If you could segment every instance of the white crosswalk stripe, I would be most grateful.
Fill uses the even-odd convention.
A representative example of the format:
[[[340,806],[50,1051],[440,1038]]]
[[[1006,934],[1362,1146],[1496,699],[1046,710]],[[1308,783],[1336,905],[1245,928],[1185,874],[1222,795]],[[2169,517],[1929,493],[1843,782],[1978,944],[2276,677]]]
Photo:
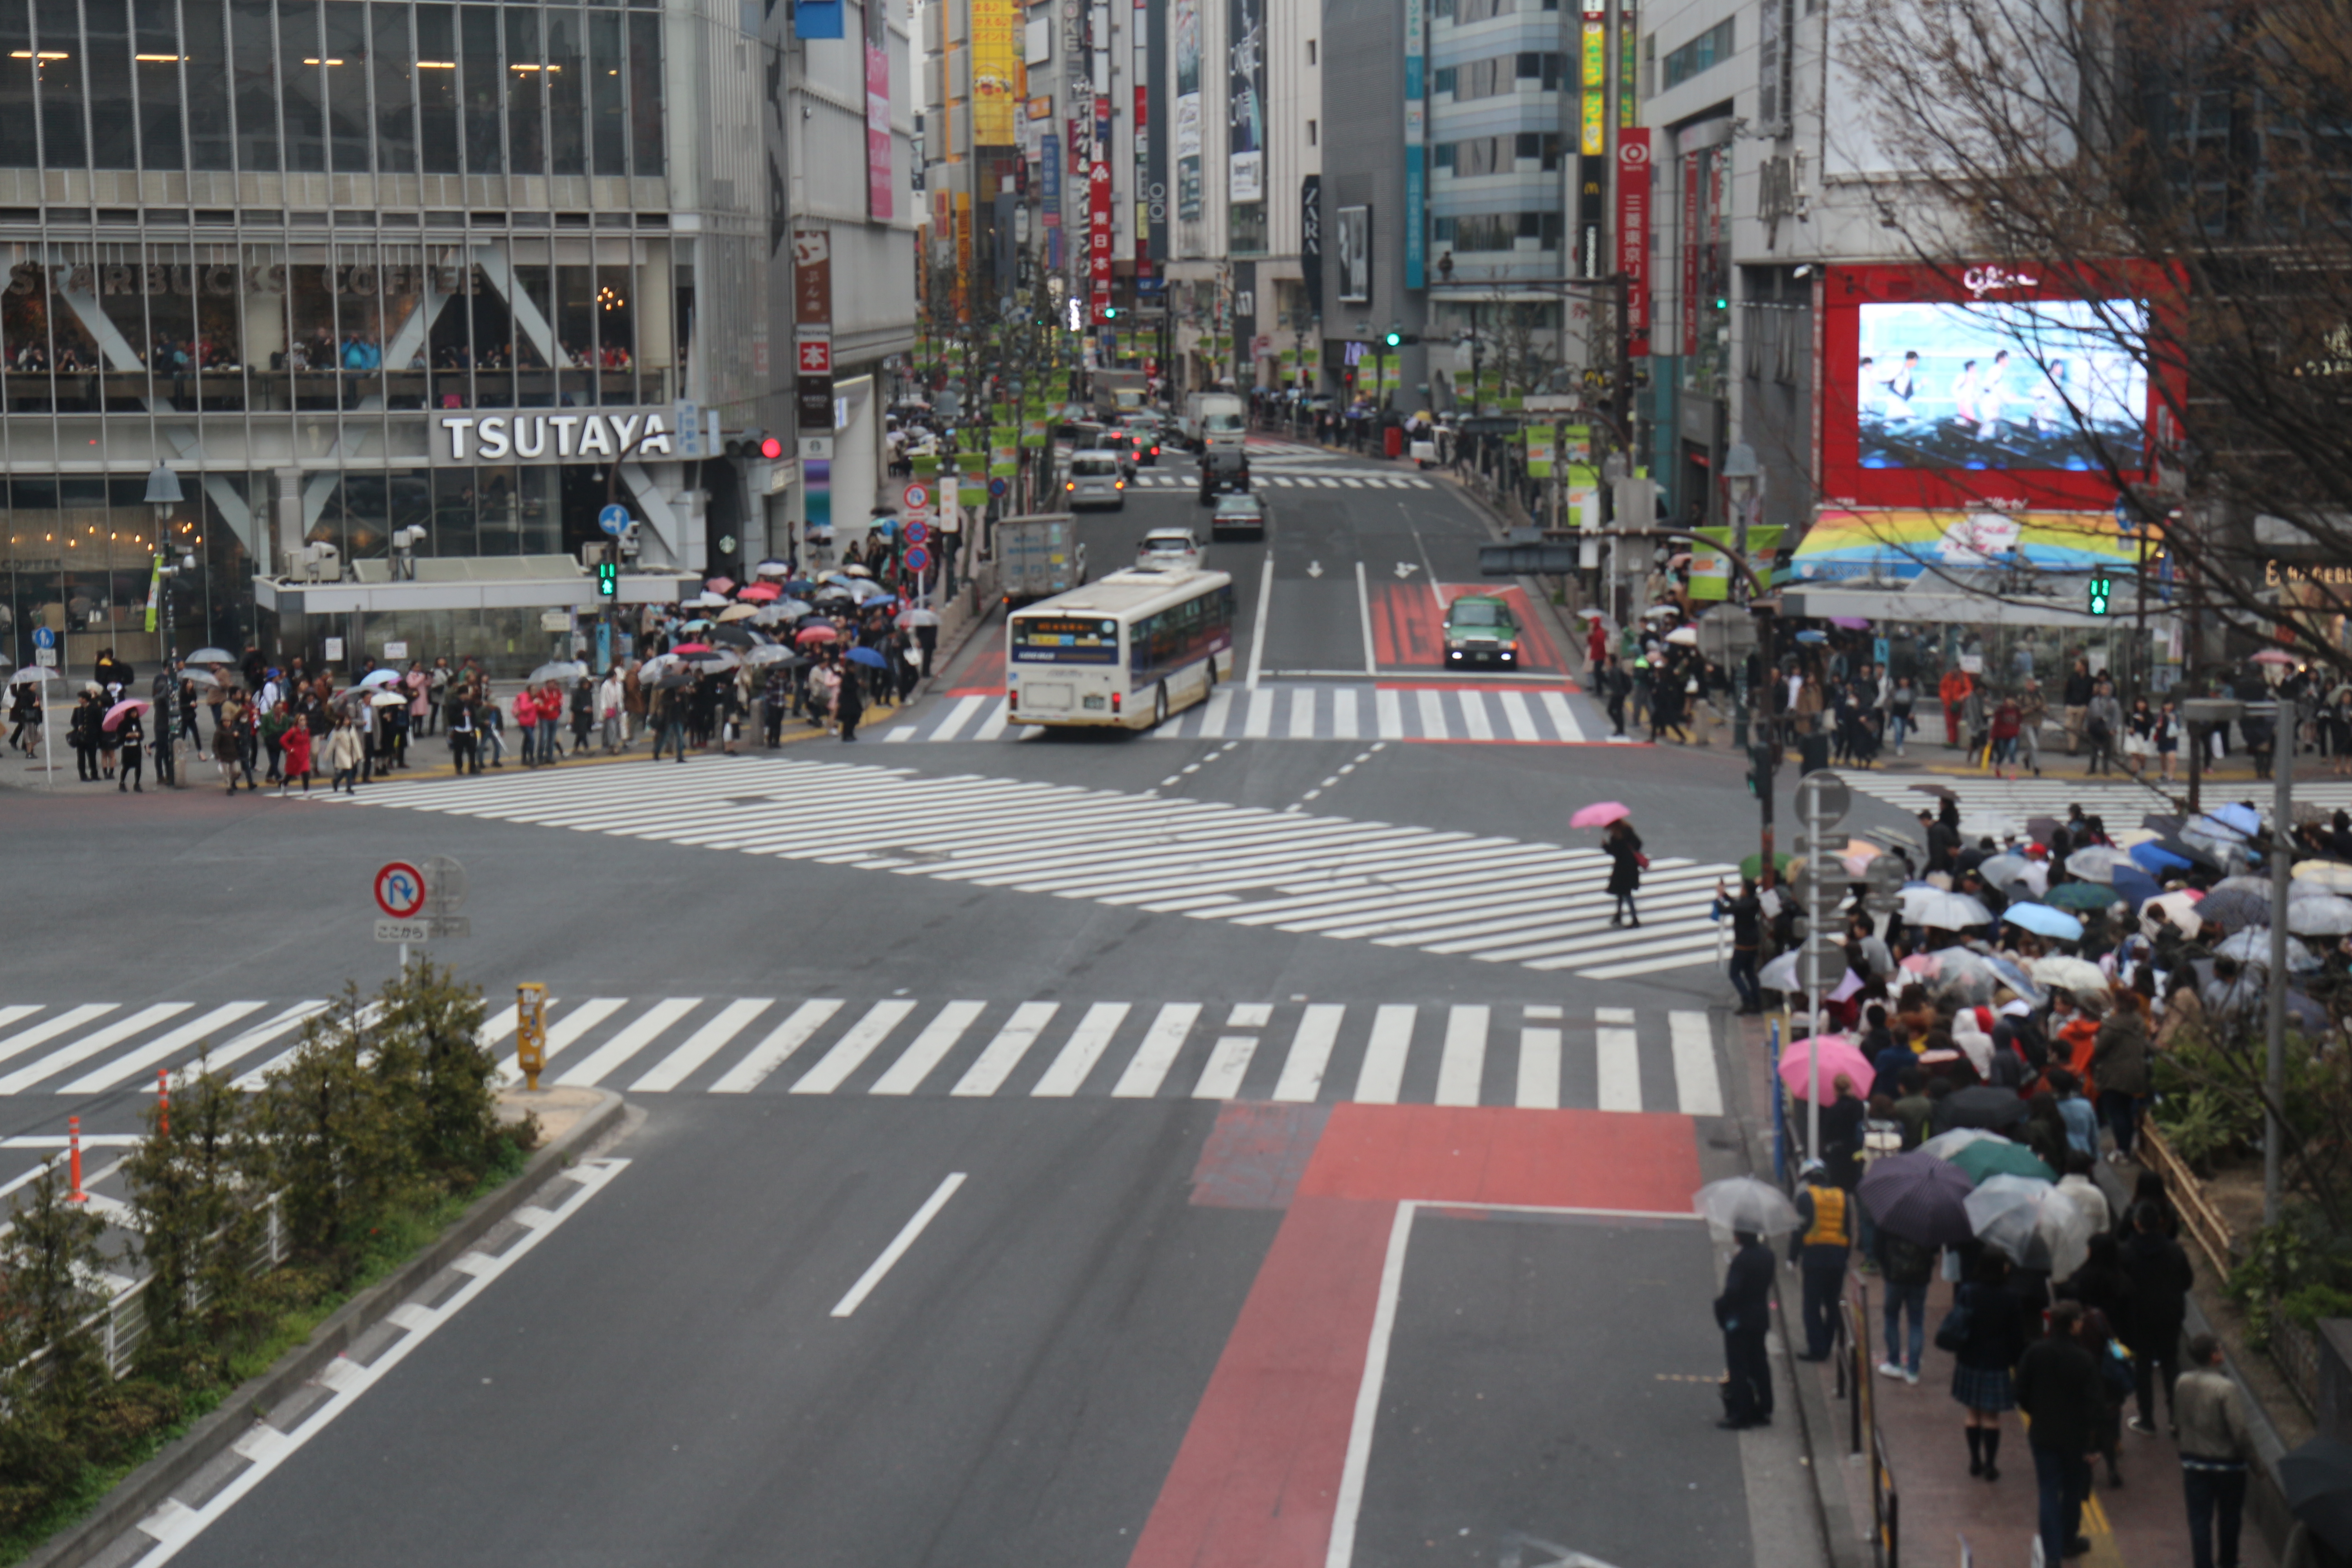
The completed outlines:
[[[1600,850],[1325,816],[1030,782],[824,762],[709,758],[689,768],[616,765],[518,777],[379,785],[335,802],[546,826],[1076,899],[1147,910],[1616,980],[1715,963],[1722,927],[1709,916],[1715,887],[1734,867],[1656,857],[1638,895],[1641,928],[1615,929],[1604,888],[1611,862]],[[877,815],[845,820],[831,804],[849,797],[866,802]]]
[[[2167,784],[2079,776],[2080,763],[2045,747],[2043,777],[2006,780],[1974,774],[1926,776],[1864,770],[1840,770],[1840,774],[1852,787],[1908,812],[1935,807],[1938,801],[1928,788],[1951,791],[1964,817],[1979,812],[2018,819],[2043,814],[2063,817],[2074,803],[2104,818],[2111,833],[2137,826],[2144,814],[2171,812],[2166,794],[2186,796],[2185,775]],[[2352,809],[2352,779],[2296,777],[2293,784],[2294,800],[2328,809]],[[2201,788],[2207,805],[2245,799],[2267,814],[2273,787],[2270,781],[2218,784],[2208,779]],[[2298,759],[2298,772],[2313,766],[2316,759]],[[2048,776],[2048,771],[2065,766],[2070,776]]]
[[[1338,468],[1285,465],[1276,460],[1264,460],[1252,457],[1252,488],[1276,490],[1286,489],[1426,489],[1433,488],[1433,481],[1420,475],[1372,468]],[[1145,468],[1129,482],[1130,490],[1161,492],[1198,492],[1199,481],[1197,474]]]
[[[1388,687],[1375,689],[1370,727],[1360,717],[1365,686],[1270,683],[1236,696],[1232,687],[1220,687],[1207,703],[1182,710],[1159,727],[1136,732],[1150,741],[1190,741],[1231,739],[1423,742],[1484,742],[1533,744],[1589,744],[1608,728],[1583,696],[1558,687],[1422,689],[1407,694]],[[1043,727],[1013,723],[1002,695],[967,693],[929,701],[880,734],[886,742],[1012,740],[1034,741],[1049,733]]]
[[[678,1093],[1136,1099],[1400,1103],[1721,1114],[1726,1104],[1713,1018],[1700,1009],[1577,1008],[1574,1005],[1469,1002],[1415,1004],[994,1001],[554,996],[548,1002],[550,1078],[558,1084],[617,1089],[641,1100]],[[15,1022],[51,1017],[68,1023],[9,1076],[19,1092],[49,1093],[76,1068],[89,1070],[65,1089],[150,1089],[154,1067],[192,1067],[205,1033],[233,1034],[242,1020],[262,1018],[212,1058],[255,1053],[330,1004],[247,1001],[211,1004],[160,1003],[134,1012],[113,1005],[8,1005]],[[481,1033],[486,1049],[503,1055],[515,1034],[513,1008],[499,1008]],[[789,1081],[779,1069],[810,1055],[814,1064]],[[247,1090],[258,1086],[268,1063],[234,1080]],[[764,1035],[751,1026],[782,1007],[782,1021]]]

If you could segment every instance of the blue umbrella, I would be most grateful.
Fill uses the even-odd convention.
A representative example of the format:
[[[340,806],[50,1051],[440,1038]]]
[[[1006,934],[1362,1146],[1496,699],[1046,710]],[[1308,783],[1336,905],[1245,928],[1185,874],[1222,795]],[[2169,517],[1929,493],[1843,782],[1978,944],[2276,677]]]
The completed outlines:
[[[898,601],[898,595],[890,594],[869,596],[860,604],[860,609],[896,605]]]
[[[2128,852],[2131,860],[2148,873],[2159,875],[2168,870],[2192,868],[2194,862],[2166,848],[2155,841],[2145,841],[2131,847]]]
[[[1811,644],[1821,644],[1827,642],[1827,637],[1824,632],[1815,629],[1805,629],[1795,634],[1795,640],[1800,643]]]
[[[876,668],[887,668],[887,662],[884,656],[874,648],[861,645],[848,649],[845,657],[849,661]]]
[[[2066,941],[2080,941],[2084,929],[2080,921],[2074,916],[2047,905],[2032,902],[2021,902],[2009,905],[2001,917],[2004,921],[2033,933]]]
[[[2130,866],[2118,865],[2112,873],[2112,885],[2116,895],[2124,900],[2135,912],[2147,901],[2161,895],[2162,888],[2154,879]]]
[[[795,597],[803,596],[814,591],[816,585],[814,582],[804,579],[793,579],[782,584],[783,593]]]
[[[2250,837],[2260,832],[2262,824],[2259,813],[2252,808],[2240,803],[2231,803],[2210,810],[2205,815],[2210,821],[2238,837]],[[2199,825],[2191,824],[2191,829]]]

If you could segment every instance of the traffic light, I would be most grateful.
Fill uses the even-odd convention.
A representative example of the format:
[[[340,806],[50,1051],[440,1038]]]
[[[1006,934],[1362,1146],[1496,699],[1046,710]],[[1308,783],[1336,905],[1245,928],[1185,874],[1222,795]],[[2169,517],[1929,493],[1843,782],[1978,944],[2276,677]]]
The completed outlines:
[[[596,568],[598,596],[605,601],[617,598],[618,564],[610,561],[597,563]]]
[[[779,437],[770,436],[765,437],[760,442],[759,450],[761,458],[765,460],[773,461],[780,459],[783,454],[782,443]]]
[[[2088,580],[2088,613],[2094,616],[2106,616],[2109,612],[2112,589],[2112,580],[2104,576],[2095,576]]]
[[[1384,341],[1385,346],[1391,349],[1395,349],[1401,346],[1404,341],[1402,333],[1399,330],[1392,329],[1385,334]]]

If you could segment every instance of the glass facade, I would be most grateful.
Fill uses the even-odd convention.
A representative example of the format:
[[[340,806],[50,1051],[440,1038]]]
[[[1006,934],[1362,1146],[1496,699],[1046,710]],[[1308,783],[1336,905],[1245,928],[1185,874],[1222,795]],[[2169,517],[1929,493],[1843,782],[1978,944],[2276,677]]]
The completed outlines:
[[[665,167],[662,16],[656,11],[568,6],[449,5],[312,0],[0,0],[0,169],[280,174],[660,176]]]
[[[33,627],[58,631],[68,668],[85,668],[100,646],[152,660],[164,637],[146,628],[155,553],[194,558],[173,580],[168,616],[178,646],[240,646],[279,629],[256,603],[255,575],[282,570],[288,550],[320,544],[363,581],[402,529],[422,529],[415,556],[555,556],[590,542],[609,477],[593,463],[455,467],[434,456],[432,421],[451,410],[667,407],[687,397],[698,242],[671,226],[664,49],[672,17],[656,5],[482,5],[348,0],[0,0],[0,652],[26,662]],[[161,460],[180,475],[184,500],[161,516],[144,501],[146,472]]]

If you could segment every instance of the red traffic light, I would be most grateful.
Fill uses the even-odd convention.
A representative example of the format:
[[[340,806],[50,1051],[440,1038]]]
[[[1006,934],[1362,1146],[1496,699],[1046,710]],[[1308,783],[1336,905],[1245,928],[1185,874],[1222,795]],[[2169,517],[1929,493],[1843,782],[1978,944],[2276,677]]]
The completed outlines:
[[[760,453],[761,458],[773,461],[782,457],[783,447],[780,438],[771,436],[764,438],[761,443]]]

